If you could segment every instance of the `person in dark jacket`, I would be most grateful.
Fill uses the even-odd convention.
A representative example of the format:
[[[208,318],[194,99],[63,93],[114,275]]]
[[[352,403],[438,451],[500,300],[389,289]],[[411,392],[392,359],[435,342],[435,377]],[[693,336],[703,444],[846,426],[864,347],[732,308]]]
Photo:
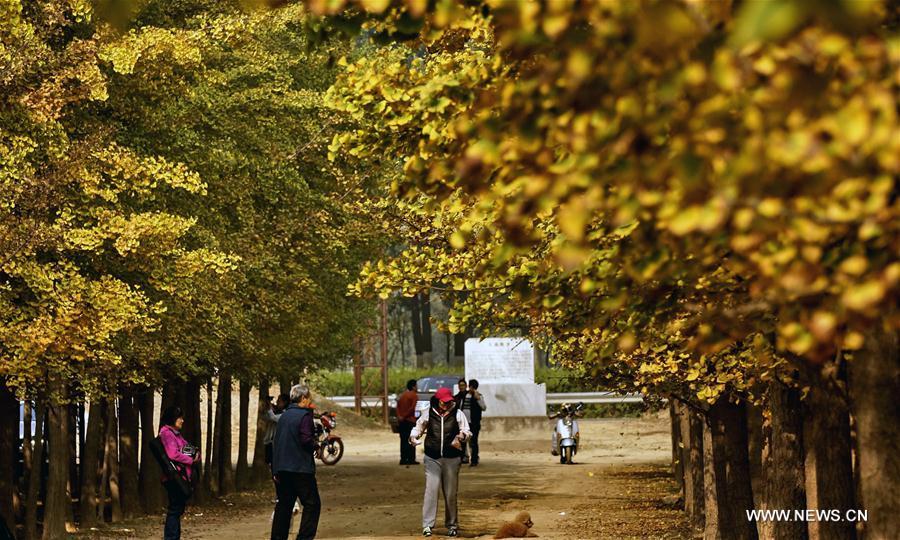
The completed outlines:
[[[470,466],[477,466],[479,462],[479,452],[478,437],[480,432],[481,426],[482,413],[487,409],[482,394],[478,391],[479,383],[476,379],[471,379],[468,384],[468,389],[460,407],[469,422],[470,428],[472,434],[468,442]]]
[[[465,413],[464,407],[463,406],[465,398],[468,394],[467,384],[466,379],[462,378],[458,382],[458,390],[454,397],[456,408]],[[465,464],[469,463],[469,455],[468,440],[463,446],[462,450],[463,452],[461,463]],[[466,419],[469,419],[468,414]]]
[[[406,385],[407,390],[398,398],[396,408],[400,439],[400,465],[418,465],[415,454],[415,447],[409,443],[409,438],[412,430],[416,422],[416,405],[418,400],[417,387],[417,381],[411,378]]]
[[[456,406],[453,395],[448,388],[440,388],[432,399],[429,413],[421,415],[411,433],[410,443],[414,445],[421,435],[425,435],[425,456],[424,460],[426,480],[423,504],[423,536],[430,537],[436,521],[438,498],[438,492],[444,492],[445,524],[448,529],[448,536],[454,537],[459,535],[458,524],[457,491],[459,470],[463,453],[462,446],[470,435],[468,422],[465,416]]]
[[[321,502],[315,476],[315,454],[317,446],[309,388],[304,385],[295,385],[290,392],[290,404],[279,418],[274,436],[272,468],[278,500],[276,504],[271,533],[271,540],[287,540],[289,532],[293,508],[298,498],[303,509],[297,540],[310,540],[315,538],[321,509]]]

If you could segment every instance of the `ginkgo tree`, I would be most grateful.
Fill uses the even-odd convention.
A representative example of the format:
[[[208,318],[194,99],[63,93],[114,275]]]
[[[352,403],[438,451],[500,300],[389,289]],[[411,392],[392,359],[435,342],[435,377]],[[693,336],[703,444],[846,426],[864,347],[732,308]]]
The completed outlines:
[[[496,285],[524,253],[537,280],[558,267],[565,287],[533,289],[542,297],[538,310],[521,294],[512,299],[533,309],[523,319],[537,322],[554,309],[592,306],[582,294],[611,294],[582,318],[568,318],[559,331],[589,345],[575,350],[600,359],[653,357],[666,341],[676,341],[675,357],[718,359],[704,370],[679,365],[667,379],[693,383],[699,397],[714,400],[750,366],[769,373],[768,362],[831,377],[849,367],[851,403],[859,426],[861,470],[899,470],[886,431],[897,433],[896,415],[885,415],[897,371],[898,163],[896,7],[891,3],[754,2],[735,7],[728,2],[498,2],[413,2],[309,3],[318,12],[346,18],[345,9],[368,11],[367,31],[399,41],[394,51],[352,63],[334,89],[337,106],[371,125],[371,129],[336,136],[334,146],[362,156],[395,155],[404,171],[392,180],[398,196],[422,193],[437,199],[428,208],[439,211],[461,191],[468,197],[446,238],[459,251],[487,250],[489,265],[454,267]],[[867,525],[875,536],[895,528],[889,476],[862,473],[862,502],[880,516]],[[751,347],[731,374],[716,367],[735,347]],[[638,362],[637,380],[666,366]],[[418,253],[462,261],[466,256],[425,250]],[[415,266],[373,267],[375,275]]]
[[[343,123],[321,97],[334,78],[336,49],[350,47],[347,40],[314,41],[304,32],[310,18],[300,5],[270,12],[247,5],[201,1],[113,3],[62,0],[37,4],[12,1],[0,2],[1,101],[0,131],[0,376],[5,436],[0,461],[13,463],[19,399],[34,400],[38,427],[47,415],[50,431],[37,436],[33,450],[41,453],[47,440],[51,466],[44,503],[43,537],[60,538],[73,520],[69,479],[68,441],[77,420],[68,413],[89,402],[92,412],[84,429],[104,462],[120,466],[122,494],[92,479],[91,460],[82,463],[80,520],[104,519],[107,489],[114,519],[121,519],[120,504],[133,515],[138,497],[148,512],[157,509],[152,493],[159,486],[149,453],[141,457],[142,488],[138,491],[138,407],[144,448],[155,432],[153,392],[161,388],[167,405],[178,399],[185,408],[192,442],[200,443],[200,384],[217,376],[220,395],[230,395],[232,379],[241,379],[242,403],[251,383],[275,377],[297,380],[304,370],[330,365],[349,354],[354,338],[374,314],[371,303],[345,295],[363,260],[380,250],[381,237],[351,203],[367,194],[370,184],[360,170],[328,164],[325,152],[331,133]],[[217,429],[211,483],[223,485],[232,473],[230,430]],[[0,508],[5,522],[13,525],[14,478],[0,480]],[[42,475],[33,473],[26,508],[39,508]],[[120,452],[96,441],[118,421]],[[30,509],[25,517],[26,536],[37,534],[37,512]],[[230,423],[230,400],[219,400],[219,425]],[[241,457],[247,471],[246,436]]]

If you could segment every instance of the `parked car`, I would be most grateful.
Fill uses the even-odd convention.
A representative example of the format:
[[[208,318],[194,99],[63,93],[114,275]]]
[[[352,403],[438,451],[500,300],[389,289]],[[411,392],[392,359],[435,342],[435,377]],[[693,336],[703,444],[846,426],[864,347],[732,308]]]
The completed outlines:
[[[439,388],[445,387],[450,389],[455,395],[458,381],[463,377],[460,375],[434,375],[418,378],[417,385],[418,389],[416,411],[427,411],[432,397]],[[399,424],[396,412],[396,404],[397,394],[391,394],[389,397],[389,421],[391,428],[394,433],[399,433]]]

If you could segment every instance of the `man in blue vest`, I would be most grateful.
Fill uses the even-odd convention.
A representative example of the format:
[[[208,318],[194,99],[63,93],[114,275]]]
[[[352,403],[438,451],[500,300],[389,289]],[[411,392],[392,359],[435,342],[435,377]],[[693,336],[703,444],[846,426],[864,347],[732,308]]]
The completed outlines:
[[[298,498],[303,508],[300,526],[296,540],[312,540],[316,534],[321,508],[321,504],[315,476],[315,455],[317,444],[309,387],[303,385],[294,385],[290,392],[290,404],[279,418],[274,436],[272,468],[278,500],[276,504],[271,533],[271,540],[288,540],[293,507]]]

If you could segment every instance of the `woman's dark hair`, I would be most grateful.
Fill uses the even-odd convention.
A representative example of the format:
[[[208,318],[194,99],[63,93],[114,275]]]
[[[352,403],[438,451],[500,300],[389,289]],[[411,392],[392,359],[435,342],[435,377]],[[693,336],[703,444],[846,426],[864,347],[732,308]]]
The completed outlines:
[[[290,404],[290,397],[288,393],[280,393],[278,397],[278,400],[285,404]]]
[[[465,384],[467,382],[466,379],[462,378],[460,378],[458,382],[459,383],[463,383]]]
[[[166,408],[163,412],[160,418],[160,424],[162,425],[173,426],[178,418],[183,418],[184,416],[182,409],[178,406],[173,405]]]
[[[475,379],[471,379],[468,384],[468,386],[473,388],[476,389],[479,387],[479,382]]]
[[[411,390],[417,385],[417,381],[415,379],[411,379],[407,381],[406,386],[407,390]]]

